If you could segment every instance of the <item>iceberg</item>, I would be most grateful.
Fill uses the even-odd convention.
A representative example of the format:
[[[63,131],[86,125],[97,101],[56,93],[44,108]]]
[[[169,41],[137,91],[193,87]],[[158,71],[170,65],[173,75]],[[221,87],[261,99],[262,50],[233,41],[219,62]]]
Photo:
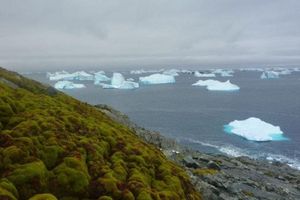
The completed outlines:
[[[110,81],[111,79],[105,75],[106,74],[102,71],[101,71],[99,72],[98,72],[94,74],[94,84],[96,85],[100,85],[101,81],[102,82]]]
[[[72,72],[71,77],[73,77],[73,80],[78,80],[82,81],[89,80],[94,80],[94,76],[91,74],[87,73],[84,71],[78,71],[73,73]]]
[[[139,87],[139,83],[138,83],[131,81],[126,81],[124,77],[121,73],[113,73],[113,75],[111,79],[111,84],[106,84],[102,83],[98,84],[100,85],[105,89],[134,89]]]
[[[160,84],[171,83],[175,83],[175,79],[174,76],[163,74],[153,74],[148,76],[142,77],[140,77],[139,80],[141,83],[146,84]]]
[[[279,73],[274,71],[264,71],[261,76],[260,78],[263,79],[270,79],[279,78]]]
[[[59,82],[55,83],[54,87],[57,89],[61,90],[64,89],[74,89],[85,88],[85,85],[83,84],[76,84],[70,81],[57,81]]]
[[[62,72],[48,73],[47,72],[47,76],[51,81],[68,80],[81,80],[79,81],[88,80],[94,80],[94,76],[83,71],[78,71],[73,73],[69,73],[65,71],[60,71]]]
[[[233,70],[218,69],[214,70],[212,70],[211,73],[216,74],[220,74],[221,77],[232,77],[234,72]]]
[[[279,126],[275,126],[266,122],[265,122],[258,118],[252,117],[249,118],[245,120],[235,120],[224,126],[224,131],[231,134],[235,134],[245,138],[248,140],[257,141],[274,141],[287,140],[287,138],[283,136],[283,132],[281,130]]]
[[[236,91],[240,89],[239,86],[236,85],[231,83],[230,80],[228,80],[224,82],[208,79],[210,80],[200,80],[193,84],[191,85],[196,86],[206,86],[207,90],[216,91]]]
[[[173,76],[179,76],[179,73],[182,71],[180,70],[175,69],[171,69],[169,70],[165,70],[163,73],[163,74]]]
[[[216,77],[216,75],[212,73],[200,73],[199,71],[195,71],[194,73],[195,77],[208,77],[206,78]]]

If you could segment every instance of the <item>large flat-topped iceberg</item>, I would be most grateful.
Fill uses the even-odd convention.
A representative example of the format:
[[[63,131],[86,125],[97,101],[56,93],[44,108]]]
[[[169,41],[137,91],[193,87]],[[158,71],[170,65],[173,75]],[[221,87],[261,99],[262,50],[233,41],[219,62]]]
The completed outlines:
[[[279,73],[274,71],[266,71],[262,73],[261,78],[262,79],[270,79],[279,78]]]
[[[208,90],[217,91],[236,91],[240,89],[239,86],[236,85],[231,83],[230,80],[228,80],[224,82],[208,79],[210,80],[200,80],[193,84],[191,85],[196,86],[205,86]]]
[[[55,83],[54,87],[57,89],[61,90],[64,89],[74,89],[85,88],[85,85],[83,84],[76,84],[70,81],[57,81],[59,82]]]
[[[258,118],[252,117],[249,118],[245,120],[236,120],[229,123],[229,124],[224,126],[224,131],[228,133],[235,134],[245,138],[248,140],[259,141],[274,141],[287,140],[287,138],[283,136],[283,132],[281,130],[279,126],[275,126],[266,122],[265,122]]]
[[[171,83],[175,83],[175,79],[174,76],[163,74],[153,74],[148,76],[142,77],[140,77],[139,80],[141,83],[146,84],[160,84]]]
[[[121,73],[113,73],[112,79],[111,80],[111,84],[106,84],[100,83],[101,86],[105,89],[134,89],[139,87],[139,83],[138,83],[131,81],[126,81],[124,77]]]
[[[200,73],[199,71],[195,71],[194,74],[195,77],[207,77],[208,78],[215,77],[217,76],[213,73]]]

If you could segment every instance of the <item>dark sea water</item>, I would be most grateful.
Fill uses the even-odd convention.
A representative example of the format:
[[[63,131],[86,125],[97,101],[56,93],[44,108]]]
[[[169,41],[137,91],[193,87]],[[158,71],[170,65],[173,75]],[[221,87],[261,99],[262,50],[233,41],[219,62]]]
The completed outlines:
[[[93,85],[93,82],[83,81],[88,88],[82,89],[69,90],[63,91],[76,98],[91,104],[107,104],[127,114],[136,123],[146,128],[159,131],[164,135],[174,138],[183,144],[198,150],[214,153],[223,153],[235,156],[245,155],[257,158],[274,159],[286,162],[300,169],[300,72],[294,72],[290,75],[285,75],[278,79],[261,80],[260,77],[261,72],[246,72],[236,71],[233,77],[216,77],[217,80],[225,80],[230,79],[232,83],[236,84],[241,87],[239,92],[215,92],[206,90],[204,87],[195,87],[190,85],[200,79],[188,74],[182,74],[176,78],[176,84],[146,85],[134,90],[103,89],[99,86]],[[257,142],[249,141],[233,134],[226,134],[223,130],[224,125],[236,119],[242,120],[250,117],[256,117],[274,125],[280,126],[285,135],[290,139],[285,141]],[[47,79],[45,74],[30,74],[29,77],[46,83],[55,84]],[[124,72],[123,75],[127,78],[133,78],[137,80],[138,76]]]

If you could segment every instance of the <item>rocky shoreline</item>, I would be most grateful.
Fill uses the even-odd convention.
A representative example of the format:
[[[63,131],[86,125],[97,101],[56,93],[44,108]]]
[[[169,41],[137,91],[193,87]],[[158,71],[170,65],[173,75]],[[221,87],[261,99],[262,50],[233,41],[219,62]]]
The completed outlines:
[[[300,199],[300,171],[292,168],[285,164],[275,161],[271,163],[263,160],[256,160],[246,157],[231,157],[222,155],[208,154],[192,150],[178,144],[175,140],[162,136],[160,133],[147,130],[135,124],[124,114],[106,105],[96,105],[97,108],[104,112],[113,119],[124,125],[129,127],[141,138],[146,142],[154,145],[162,151],[167,157],[183,167],[189,175],[195,187],[202,195],[203,199],[224,200],[253,199],[253,200],[260,199],[273,200],[282,199],[295,200]]]

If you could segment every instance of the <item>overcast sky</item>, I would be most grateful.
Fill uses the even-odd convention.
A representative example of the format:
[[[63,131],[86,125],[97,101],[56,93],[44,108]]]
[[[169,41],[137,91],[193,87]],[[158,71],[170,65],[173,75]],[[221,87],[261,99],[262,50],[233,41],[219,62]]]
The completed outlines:
[[[159,67],[224,66],[242,66],[291,65],[298,65],[300,61],[300,0],[118,0],[11,0],[0,0],[0,65],[13,69],[85,67],[97,66],[110,67],[155,68]]]

